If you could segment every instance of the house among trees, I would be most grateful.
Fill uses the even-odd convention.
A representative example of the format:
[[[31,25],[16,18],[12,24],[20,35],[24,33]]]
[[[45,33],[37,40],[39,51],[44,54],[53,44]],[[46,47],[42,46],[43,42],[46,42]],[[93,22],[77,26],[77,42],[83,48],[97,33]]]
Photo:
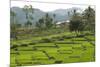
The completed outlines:
[[[68,27],[70,21],[68,19],[67,21],[63,21],[59,22],[56,23],[56,27],[59,27],[64,28]]]

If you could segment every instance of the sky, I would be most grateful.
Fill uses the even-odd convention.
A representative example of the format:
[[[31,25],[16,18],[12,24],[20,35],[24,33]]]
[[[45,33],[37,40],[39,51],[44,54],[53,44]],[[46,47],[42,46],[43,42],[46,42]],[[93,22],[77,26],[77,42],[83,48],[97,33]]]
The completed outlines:
[[[14,1],[12,0],[11,3],[11,7],[18,7],[23,8],[25,4],[26,5],[31,5],[34,7],[32,8],[37,8],[45,12],[52,11],[58,9],[66,9],[74,7],[77,7],[83,9],[83,10],[88,7],[87,5],[83,6],[85,5],[78,5],[64,4],[53,4],[43,3],[29,2],[25,2],[25,0],[23,1]],[[91,5],[95,5],[95,0],[31,0],[32,1],[36,1],[49,2],[54,2],[67,3],[80,4],[86,4]],[[91,6],[91,7],[95,9],[95,6]],[[29,1],[30,1],[30,0],[26,0]]]

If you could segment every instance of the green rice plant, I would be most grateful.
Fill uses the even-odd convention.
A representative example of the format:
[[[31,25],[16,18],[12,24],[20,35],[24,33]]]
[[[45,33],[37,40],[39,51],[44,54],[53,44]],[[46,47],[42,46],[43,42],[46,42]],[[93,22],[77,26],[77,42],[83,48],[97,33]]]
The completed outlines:
[[[57,50],[72,50],[72,47],[61,47]]]
[[[87,42],[85,42],[81,44],[84,46],[87,47],[94,47],[91,43]]]
[[[52,39],[48,38],[42,38],[40,41],[40,43],[48,43],[54,41]]]
[[[32,48],[28,47],[18,47],[18,50],[21,51],[32,51],[34,49],[31,47]]]
[[[82,54],[83,50],[82,49],[78,50],[74,49],[73,51],[73,55],[72,53],[73,57],[75,55],[79,55],[80,56]]]
[[[14,45],[15,47],[12,49],[11,50],[11,67],[18,66],[36,65],[45,64],[50,64],[61,63],[82,62],[93,61],[95,60],[94,56],[95,58],[95,46],[91,44],[91,42],[95,42],[95,39],[93,35],[85,35],[85,37],[74,37],[77,36],[73,33],[68,33],[70,32],[65,33],[53,34],[53,33],[49,31],[50,34],[48,35],[47,36],[48,32],[41,32],[47,34],[45,35],[41,35],[37,37],[37,36],[33,38],[33,37],[29,39],[17,40],[11,40],[11,44],[12,46]],[[89,38],[89,42],[88,40]],[[16,46],[17,45],[17,48]]]
[[[72,35],[63,35],[62,38],[66,39],[70,39],[76,37]]]
[[[56,44],[60,47],[72,47],[74,45],[72,44]]]
[[[37,50],[43,51],[41,50],[49,51],[51,51],[49,50],[53,51],[57,50],[57,47],[38,47]]]
[[[10,61],[11,64],[16,64],[15,59],[16,59],[16,55],[11,54],[10,58],[11,56]]]
[[[35,45],[33,45],[38,47],[39,46],[45,46],[43,47],[48,46],[55,46],[54,43],[38,43]]]
[[[81,50],[82,49],[82,45],[80,44],[74,44],[72,47],[72,49],[77,50]]]
[[[68,58],[65,58],[67,59],[62,62],[66,63],[73,63],[80,62],[80,58],[71,58],[70,55]]]
[[[85,36],[86,39],[91,41],[95,41],[95,37],[93,36],[92,36],[88,35],[90,36]]]
[[[86,39],[84,38],[72,38],[73,41],[86,41]]]
[[[73,44],[73,42],[71,41],[56,41],[53,43],[60,44]]]
[[[59,50],[57,51],[61,54],[72,54],[74,52],[71,50]]]

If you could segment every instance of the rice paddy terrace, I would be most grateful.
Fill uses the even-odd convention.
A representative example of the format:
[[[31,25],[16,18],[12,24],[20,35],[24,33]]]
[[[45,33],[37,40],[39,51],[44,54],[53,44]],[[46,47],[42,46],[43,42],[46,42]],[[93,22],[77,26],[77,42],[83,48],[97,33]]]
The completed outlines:
[[[37,40],[24,40],[20,42],[16,41],[15,42],[11,42],[11,67],[21,66],[36,65],[52,64],[68,63],[81,62],[95,61],[95,39],[94,35],[77,36],[68,36],[64,35],[62,36],[54,36],[50,37],[40,38]]]

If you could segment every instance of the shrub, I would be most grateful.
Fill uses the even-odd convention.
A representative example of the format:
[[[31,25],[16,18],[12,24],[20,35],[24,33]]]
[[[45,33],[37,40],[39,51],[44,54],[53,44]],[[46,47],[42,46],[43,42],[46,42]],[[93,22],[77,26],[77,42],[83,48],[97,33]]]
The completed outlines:
[[[50,57],[49,59],[56,59],[54,57]]]
[[[22,64],[17,64],[17,66],[22,66]]]
[[[13,49],[16,51],[18,51],[18,49],[16,48]]]
[[[33,50],[37,50],[37,48],[35,47],[33,47]]]
[[[25,64],[32,64],[31,60],[30,62],[26,62]]]
[[[26,47],[29,45],[27,44],[22,44],[19,46]]]
[[[31,43],[28,44],[30,45],[35,45],[36,43],[35,42],[31,42]]]
[[[60,38],[57,40],[62,41],[64,40],[64,38]]]
[[[18,47],[18,45],[11,45],[11,47],[9,48],[13,49]]]
[[[64,61],[55,61],[56,64],[59,64],[63,62]]]
[[[49,38],[42,38],[44,39],[40,40],[41,43],[46,43],[54,41],[53,40]]]
[[[68,36],[64,35],[63,37],[62,35],[62,38],[69,39],[76,37],[74,36]]]
[[[82,35],[78,35],[75,37],[84,37],[86,35],[80,34]]]

